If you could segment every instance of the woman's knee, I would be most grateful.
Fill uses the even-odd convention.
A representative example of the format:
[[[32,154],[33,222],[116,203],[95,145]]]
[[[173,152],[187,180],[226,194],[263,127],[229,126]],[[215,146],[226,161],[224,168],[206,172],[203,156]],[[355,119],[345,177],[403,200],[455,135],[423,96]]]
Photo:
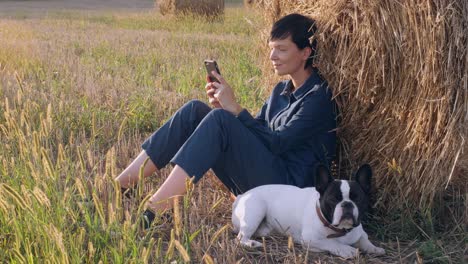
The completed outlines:
[[[208,105],[203,102],[199,100],[191,100],[185,104],[179,109],[179,113],[185,116],[189,116],[191,120],[200,120],[204,118],[211,110],[211,109]]]
[[[227,132],[231,132],[230,129],[237,125],[241,123],[240,122],[233,114],[228,111],[223,109],[217,108],[218,109],[213,109],[210,113],[209,112],[203,120],[203,122],[205,122],[211,124],[211,125],[225,128]]]
[[[224,121],[231,120],[235,119],[235,116],[233,114],[226,110],[224,109],[219,108],[212,110],[209,114],[210,118],[211,118],[218,121]]]
[[[205,103],[199,100],[193,99],[184,104],[181,108],[182,109],[186,109],[195,110],[202,109],[204,110],[208,108],[209,109],[211,108]]]

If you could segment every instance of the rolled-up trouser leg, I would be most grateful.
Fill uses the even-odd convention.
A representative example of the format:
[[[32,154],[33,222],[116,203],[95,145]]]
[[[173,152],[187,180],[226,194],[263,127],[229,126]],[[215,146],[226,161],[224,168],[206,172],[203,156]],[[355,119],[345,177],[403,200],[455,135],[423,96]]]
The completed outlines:
[[[142,145],[142,147],[158,169],[160,169],[167,165],[180,148],[187,140],[202,120],[212,109],[202,101],[192,100],[183,106],[159,129],[150,136]]]
[[[271,153],[255,135],[237,119],[234,115],[222,109],[215,109],[210,112],[202,121],[171,161],[181,167],[188,173],[190,177],[195,177],[195,182],[199,180],[208,169],[212,168],[218,178],[236,195],[258,186],[268,184],[286,184],[290,183],[285,164],[281,158]]]

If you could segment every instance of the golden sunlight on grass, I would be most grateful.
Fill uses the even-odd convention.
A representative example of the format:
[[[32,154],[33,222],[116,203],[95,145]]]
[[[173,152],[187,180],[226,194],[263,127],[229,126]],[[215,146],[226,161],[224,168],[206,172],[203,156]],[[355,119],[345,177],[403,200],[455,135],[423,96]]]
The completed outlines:
[[[163,17],[153,12],[71,11],[56,11],[40,17],[0,19],[0,263],[42,262],[63,263],[270,263],[344,263],[342,259],[326,254],[310,253],[283,237],[265,237],[262,250],[246,250],[237,244],[230,228],[231,201],[210,172],[197,186],[190,185],[190,191],[176,203],[173,223],[161,222],[160,227],[144,233],[138,223],[144,200],[148,198],[168,175],[169,167],[140,184],[135,199],[123,198],[113,178],[140,152],[140,143],[163,123],[188,99],[206,100],[204,91],[205,75],[202,62],[206,58],[217,58],[222,72],[234,88],[242,105],[255,112],[263,103],[268,87],[262,87],[262,44],[267,43],[258,32],[264,27],[263,22],[254,11],[228,7],[223,20],[207,22],[198,17]],[[373,240],[388,251],[384,257],[362,256],[353,263],[415,262],[422,252],[431,252],[430,258],[448,263],[461,257],[462,252],[459,233],[446,234],[442,239],[448,243],[444,245],[429,237],[423,242],[406,237],[403,242],[380,233],[378,219],[371,221]]]

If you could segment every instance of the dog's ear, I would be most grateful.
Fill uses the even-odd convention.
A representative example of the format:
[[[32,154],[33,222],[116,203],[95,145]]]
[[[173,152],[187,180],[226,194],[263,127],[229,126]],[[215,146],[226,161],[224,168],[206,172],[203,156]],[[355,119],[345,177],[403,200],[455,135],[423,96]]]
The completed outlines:
[[[371,186],[372,170],[370,166],[371,165],[365,164],[361,166],[356,173],[355,177],[355,181],[359,184],[365,193],[367,194],[370,192]]]
[[[323,194],[327,188],[329,184],[333,181],[333,179],[327,167],[322,164],[319,164],[316,168],[315,183],[315,187],[317,191],[321,194]]]

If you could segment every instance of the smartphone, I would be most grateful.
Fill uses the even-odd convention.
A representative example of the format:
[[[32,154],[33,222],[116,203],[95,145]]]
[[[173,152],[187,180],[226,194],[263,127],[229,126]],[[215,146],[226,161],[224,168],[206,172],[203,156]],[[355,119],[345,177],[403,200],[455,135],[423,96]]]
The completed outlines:
[[[219,74],[221,74],[217,63],[215,60],[205,60],[204,62],[209,78],[211,82],[218,82],[219,84],[219,80],[210,72],[215,71]]]

